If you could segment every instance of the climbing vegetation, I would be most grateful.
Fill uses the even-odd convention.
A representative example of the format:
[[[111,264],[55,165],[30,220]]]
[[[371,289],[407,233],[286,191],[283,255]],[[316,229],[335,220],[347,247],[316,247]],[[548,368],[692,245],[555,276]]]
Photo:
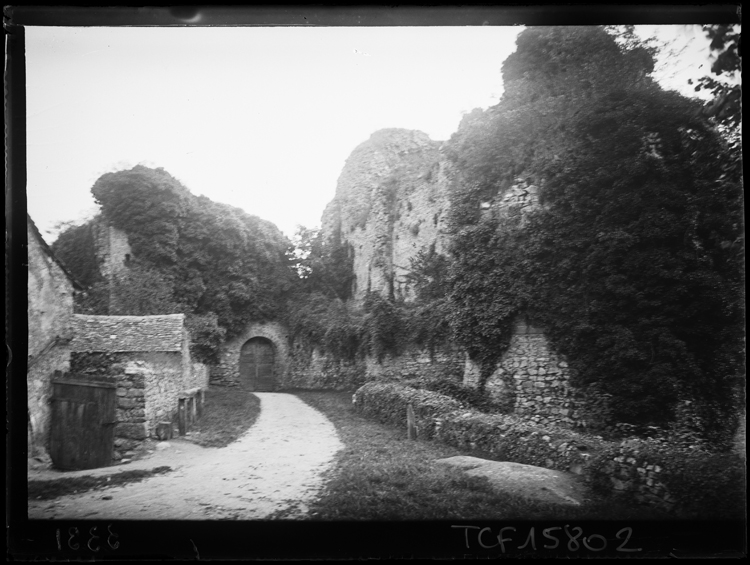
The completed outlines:
[[[91,188],[105,221],[126,233],[132,252],[132,260],[110,281],[103,281],[96,265],[91,236],[92,224],[71,228],[62,234],[54,245],[74,274],[93,284],[80,307],[89,313],[134,315],[182,312],[203,321],[200,326],[206,340],[198,349],[213,348],[213,353],[204,352],[208,359],[215,355],[218,336],[224,331],[229,338],[243,330],[248,320],[263,320],[277,318],[283,315],[286,298],[298,281],[288,254],[292,245],[273,224],[231,206],[214,202],[203,196],[195,196],[176,179],[163,169],[153,169],[139,165],[132,169],[105,174]]]
[[[679,401],[692,398],[708,434],[722,442],[733,428],[731,414],[740,387],[743,316],[742,190],[739,173],[727,164],[730,151],[724,137],[700,112],[701,104],[658,87],[647,75],[653,67],[650,50],[637,46],[625,51],[601,28],[533,28],[519,34],[517,51],[503,64],[505,95],[496,107],[468,114],[450,143],[450,157],[458,172],[451,194],[452,202],[448,310],[455,336],[488,376],[508,342],[514,317],[524,311],[544,327],[555,348],[571,360],[575,385],[596,384],[612,396],[612,417],[617,421],[660,425],[673,420]],[[498,212],[497,203],[518,176],[538,186],[541,206],[522,215]]]

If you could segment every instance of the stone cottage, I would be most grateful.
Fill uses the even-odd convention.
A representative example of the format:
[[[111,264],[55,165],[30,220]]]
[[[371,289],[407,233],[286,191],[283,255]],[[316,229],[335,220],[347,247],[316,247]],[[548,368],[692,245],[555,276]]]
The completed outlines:
[[[100,316],[75,314],[73,318],[73,334],[70,370],[77,378],[110,382],[116,386],[116,405],[113,460],[117,460],[148,437],[155,437],[157,424],[176,421],[179,395],[192,389],[204,389],[208,387],[208,370],[204,365],[192,362],[189,349],[189,335],[185,325],[185,314],[143,316]]]
[[[72,337],[73,298],[75,293],[84,289],[56,257],[39,232],[31,218],[27,214],[28,260],[28,350],[27,373],[28,439],[29,456],[42,456],[47,452],[49,440],[51,383],[55,371],[68,371],[70,363],[70,341]]]

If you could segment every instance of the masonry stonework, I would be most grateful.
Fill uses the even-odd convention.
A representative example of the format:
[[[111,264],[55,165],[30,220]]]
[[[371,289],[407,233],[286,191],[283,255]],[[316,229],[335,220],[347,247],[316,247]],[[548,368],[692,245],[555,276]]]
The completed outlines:
[[[252,338],[261,337],[267,339],[274,345],[274,377],[277,389],[285,386],[285,377],[289,364],[289,341],[287,329],[280,322],[254,322],[248,324],[242,333],[229,340],[221,347],[219,364],[211,368],[210,381],[212,385],[225,386],[240,386],[239,364],[240,352],[244,344]]]
[[[410,270],[410,261],[418,252],[432,247],[438,252],[443,252],[445,223],[448,209],[448,164],[441,156],[441,142],[432,140],[423,132],[400,129],[386,129],[376,132],[352,152],[339,178],[335,198],[325,209],[322,220],[323,233],[329,236],[337,233],[343,243],[349,245],[352,252],[355,280],[353,294],[355,300],[361,300],[369,291],[408,299],[414,296],[406,276]]]
[[[126,233],[112,226],[103,217],[99,216],[92,222],[92,232],[94,239],[95,250],[96,256],[99,262],[99,268],[101,275],[108,279],[124,270],[131,251]]]
[[[73,353],[70,371],[80,377],[113,382],[117,387],[117,412],[113,458],[119,460],[130,455],[147,438],[156,436],[156,426],[163,421],[176,424],[179,396],[187,390],[208,387],[208,368],[204,365],[192,362],[189,350],[189,335],[184,326],[184,314],[156,316],[97,316],[77,315],[73,317],[75,336],[72,342]]]
[[[70,361],[70,341],[72,337],[71,321],[73,314],[73,296],[76,288],[80,288],[53,254],[39,233],[31,218],[27,216],[28,258],[28,328],[27,391],[29,456],[44,456],[48,450],[50,418],[50,397],[52,393],[51,381],[55,371],[68,371]]]

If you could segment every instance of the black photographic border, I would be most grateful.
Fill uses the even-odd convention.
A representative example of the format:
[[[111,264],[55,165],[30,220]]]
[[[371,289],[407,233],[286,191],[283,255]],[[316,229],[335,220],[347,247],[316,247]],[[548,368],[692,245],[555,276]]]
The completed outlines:
[[[24,26],[205,26],[287,26],[554,25],[740,23],[739,5],[553,5],[473,5],[324,6],[320,5],[284,5],[221,7],[48,7],[14,6],[4,8],[6,40],[5,105],[6,131],[6,408],[10,434],[6,436],[6,508],[8,555],[12,560],[266,560],[377,559],[478,559],[512,557],[567,558],[746,557],[746,522],[706,522],[702,521],[553,523],[476,521],[386,522],[260,521],[256,522],[132,521],[107,522],[80,520],[51,521],[27,520],[25,374],[27,344],[26,194],[26,167]],[[544,531],[555,532],[560,544],[551,549]],[[537,549],[525,544],[533,528]],[[581,533],[574,544],[567,532],[577,533]],[[579,543],[587,535],[592,549]],[[608,549],[598,550],[604,538]]]

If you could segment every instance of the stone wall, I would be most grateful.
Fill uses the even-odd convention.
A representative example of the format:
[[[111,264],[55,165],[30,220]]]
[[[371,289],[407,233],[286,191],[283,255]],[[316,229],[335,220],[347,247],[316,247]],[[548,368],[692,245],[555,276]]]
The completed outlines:
[[[167,352],[165,353],[155,353],[139,354],[128,366],[128,371],[134,374],[138,374],[144,376],[146,422],[149,436],[154,437],[157,423],[164,421],[169,422],[176,421],[179,393],[187,389],[180,354]]]
[[[124,269],[128,258],[131,254],[131,251],[126,233],[110,225],[101,216],[97,216],[92,222],[92,232],[94,240],[95,250],[96,255],[99,262],[99,269],[102,276],[109,279],[111,276],[120,272]]]
[[[70,365],[70,349],[67,345],[63,344],[51,348],[47,353],[40,357],[27,373],[27,400],[29,423],[29,456],[44,456],[49,450],[49,434],[51,413],[50,400],[52,393],[51,381],[55,371],[68,372]]]
[[[322,353],[316,348],[309,347],[297,341],[291,350],[288,369],[285,375],[283,383],[284,388],[350,390],[362,385],[366,380],[366,364],[361,360],[346,361],[336,360],[329,356]]]
[[[529,324],[527,320],[521,318],[517,322],[508,348],[498,363],[497,368],[488,379],[485,386],[490,397],[499,404],[508,406],[514,414],[526,418],[531,422],[542,426],[553,425],[569,428],[586,428],[597,429],[606,409],[606,399],[592,391],[578,389],[570,384],[570,370],[566,359],[553,350],[542,330]],[[479,370],[468,358],[464,367],[464,384],[476,387],[479,383]]]
[[[335,198],[325,209],[322,220],[323,236],[330,237],[338,233],[342,242],[349,245],[353,253],[353,268],[356,279],[353,290],[354,300],[361,300],[368,291],[410,298],[412,293],[405,276],[409,271],[411,258],[419,251],[434,245],[437,252],[442,252],[444,224],[448,207],[447,188],[447,167],[440,154],[441,143],[432,140],[423,132],[400,129],[385,129],[374,133],[369,139],[358,146],[349,157],[339,178]]]
[[[491,396],[497,398],[512,396],[514,412],[520,416],[525,416],[535,423],[543,425],[553,424],[574,427],[574,400],[569,381],[570,376],[567,362],[550,349],[547,339],[540,330],[529,326],[518,325],[511,340],[508,350],[502,357],[494,374],[488,380],[486,387]]]
[[[210,381],[212,385],[223,386],[239,386],[239,357],[242,346],[249,340],[256,337],[262,337],[271,341],[274,347],[275,359],[274,377],[278,387],[284,386],[285,376],[288,370],[289,356],[289,349],[288,330],[281,324],[277,322],[267,322],[263,323],[249,323],[241,334],[229,340],[221,347],[219,364],[211,368]]]
[[[88,379],[115,383],[117,399],[114,434],[113,460],[118,461],[124,457],[132,456],[132,452],[149,435],[146,423],[145,398],[145,377],[132,368],[132,353],[89,353],[73,352],[71,356],[71,373],[78,378]]]
[[[147,402],[146,398],[148,391],[146,375],[139,367],[133,366],[139,362],[127,361],[112,368],[116,371],[117,397],[116,425],[114,432],[115,437],[114,441],[113,460],[116,461],[133,456],[136,450],[149,435],[150,428],[147,419]]]
[[[196,387],[206,388],[208,380],[208,368],[197,362],[188,374],[189,378],[185,380],[182,365],[182,352],[135,352],[91,353],[73,352],[71,362],[71,372],[80,377],[113,382],[117,385],[117,424],[115,428],[115,450],[112,457],[116,460],[129,456],[147,437],[155,437],[156,424],[163,421],[176,423],[179,392]]]
[[[189,364],[191,369],[189,378],[185,383],[184,387],[187,389],[197,388],[206,389],[209,387],[209,367],[203,363],[193,362]]]
[[[459,381],[464,363],[464,353],[457,349],[444,349],[431,356],[427,350],[413,348],[398,356],[387,355],[380,360],[370,356],[349,361],[339,360],[299,341],[294,344],[289,362],[289,368],[283,382],[283,388],[352,390],[370,381],[405,381],[423,378],[446,377],[454,377]]]
[[[428,351],[414,347],[398,356],[386,356],[380,360],[368,356],[366,360],[366,377],[368,381],[379,380],[391,380],[400,381],[424,378],[454,378],[459,379],[464,366],[464,354],[462,350],[448,348],[436,351],[432,356]]]
[[[70,360],[71,319],[73,314],[73,285],[61,267],[53,258],[50,251],[29,219],[27,223],[28,251],[28,330],[27,401],[29,420],[29,455],[42,455],[47,451],[49,439],[51,380],[55,371],[68,371]]]

